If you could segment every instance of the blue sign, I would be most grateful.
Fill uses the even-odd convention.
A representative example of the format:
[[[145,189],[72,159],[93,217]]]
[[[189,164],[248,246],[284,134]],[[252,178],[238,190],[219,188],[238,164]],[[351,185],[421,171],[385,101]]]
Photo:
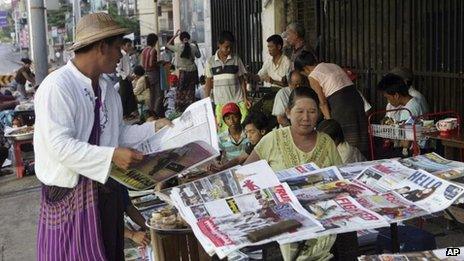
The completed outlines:
[[[0,20],[2,18],[6,18],[8,14],[8,12],[6,11],[0,11]]]
[[[9,25],[8,22],[8,20],[4,17],[0,17],[0,27],[5,27]]]

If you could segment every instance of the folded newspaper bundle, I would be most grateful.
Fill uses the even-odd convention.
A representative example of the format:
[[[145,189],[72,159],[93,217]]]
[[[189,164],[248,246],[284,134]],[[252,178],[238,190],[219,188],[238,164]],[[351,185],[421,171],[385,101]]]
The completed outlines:
[[[321,236],[382,227],[393,223],[442,211],[455,202],[464,192],[464,188],[457,184],[447,181],[420,168],[409,168],[396,159],[370,162],[362,162],[348,166],[319,169],[315,164],[306,164],[275,173],[264,160],[227,170],[165,191],[186,221],[192,228],[195,235],[207,253],[223,258],[246,246],[263,244],[274,240],[281,244],[316,238]],[[251,242],[247,236],[252,232],[262,230],[286,220],[295,220],[303,225],[293,231],[272,236],[257,242]],[[435,166],[435,171],[443,171],[458,167],[463,163],[447,161],[435,154],[427,155],[426,159],[439,159],[443,162]]]
[[[165,127],[159,131],[146,141],[139,145],[137,149],[145,154],[144,160],[140,163],[128,170],[124,170],[116,166],[112,166],[111,175],[112,178],[129,188],[136,190],[145,190],[153,187],[159,183],[185,173],[189,170],[198,166],[218,156],[219,152],[215,120],[210,99],[206,98],[190,105],[179,118],[175,119],[172,127]]]

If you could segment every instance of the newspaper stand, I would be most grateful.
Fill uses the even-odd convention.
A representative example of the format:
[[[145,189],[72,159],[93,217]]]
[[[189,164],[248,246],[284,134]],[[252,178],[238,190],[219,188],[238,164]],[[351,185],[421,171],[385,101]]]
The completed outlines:
[[[374,137],[377,137],[387,139],[395,140],[412,141],[412,148],[413,156],[416,156],[420,154],[420,150],[417,141],[422,135],[422,127],[415,124],[401,126],[391,125],[373,124],[372,121],[374,116],[388,112],[394,112],[407,111],[411,118],[415,119],[410,110],[403,108],[398,109],[376,111],[370,114],[368,118],[368,126],[369,140],[371,156],[371,160],[375,160],[375,150]]]

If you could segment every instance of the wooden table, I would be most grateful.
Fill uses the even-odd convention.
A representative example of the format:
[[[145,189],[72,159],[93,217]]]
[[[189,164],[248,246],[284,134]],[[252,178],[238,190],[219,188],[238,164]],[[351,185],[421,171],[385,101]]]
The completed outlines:
[[[464,137],[463,133],[459,133],[455,132],[448,136],[443,136],[438,133],[439,132],[435,132],[433,133],[429,133],[425,134],[425,136],[431,139],[439,141],[443,145],[444,149],[444,157],[448,159],[454,159],[458,160],[462,162],[464,161],[463,155],[464,145]],[[459,155],[457,158],[454,156]]]

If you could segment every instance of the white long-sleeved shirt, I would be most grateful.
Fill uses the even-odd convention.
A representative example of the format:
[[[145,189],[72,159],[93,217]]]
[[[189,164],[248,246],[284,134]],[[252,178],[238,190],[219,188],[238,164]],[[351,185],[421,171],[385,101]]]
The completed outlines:
[[[117,66],[116,70],[119,76],[124,80],[129,76],[132,74],[131,63],[130,56],[126,51],[122,50],[121,51],[122,56],[120,60],[120,61]]]
[[[46,185],[51,185],[71,188],[78,184],[79,174],[101,183],[105,183],[110,173],[112,157],[116,146],[136,148],[140,143],[153,135],[154,131],[154,123],[130,126],[124,124],[122,120],[122,109],[119,95],[106,78],[100,77],[99,84],[101,89],[102,105],[100,109],[100,116],[101,134],[99,147],[88,143],[94,120],[95,96],[90,79],[84,75],[69,61],[66,65],[47,76],[41,84],[35,96],[35,112],[36,116],[34,138],[35,168],[38,179]]]

